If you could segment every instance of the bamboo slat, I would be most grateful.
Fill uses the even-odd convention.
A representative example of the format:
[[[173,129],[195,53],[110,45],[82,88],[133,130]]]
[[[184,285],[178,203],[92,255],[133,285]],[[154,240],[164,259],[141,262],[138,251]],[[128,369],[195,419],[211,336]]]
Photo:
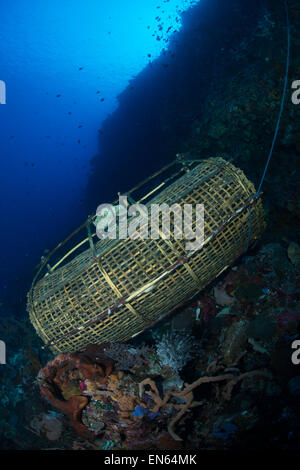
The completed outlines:
[[[172,239],[172,224],[170,239],[150,239],[100,240],[89,232],[84,234],[82,242],[76,242],[68,252],[63,252],[61,258],[53,260],[53,267],[41,278],[42,265],[28,294],[28,309],[31,321],[42,340],[54,353],[75,351],[90,343],[121,342],[135,336],[162,318],[175,307],[193,296],[221,273],[245,250],[250,233],[250,245],[258,238],[264,229],[264,215],[261,198],[251,198],[255,193],[255,188],[240,169],[219,157],[197,162],[185,163],[175,177],[166,177],[167,185],[158,184],[154,191],[148,189],[146,194],[154,196],[146,203],[146,196],[140,198],[148,208],[153,204],[192,204],[203,203],[205,210],[204,246],[194,253],[185,252],[185,239]],[[86,250],[70,258],[86,242]],[[249,229],[249,213],[248,208],[251,203],[251,233]],[[81,230],[89,226],[91,219],[80,227]],[[45,261],[51,263],[51,253]],[[57,248],[52,251],[57,255]],[[58,248],[64,247],[63,242]]]

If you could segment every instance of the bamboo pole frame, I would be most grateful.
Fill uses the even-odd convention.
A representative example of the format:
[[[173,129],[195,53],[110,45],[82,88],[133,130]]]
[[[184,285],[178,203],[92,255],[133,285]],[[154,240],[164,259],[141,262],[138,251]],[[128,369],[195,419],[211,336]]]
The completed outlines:
[[[264,215],[260,197],[253,198],[255,188],[242,171],[221,158],[201,160],[184,160],[180,157],[137,185],[125,195],[130,195],[130,200],[134,201],[132,195],[150,181],[179,165],[179,169],[166,175],[162,181],[138,200],[148,204],[154,203],[205,204],[205,241],[203,247],[190,255],[185,252],[183,240],[165,240],[161,237],[156,240],[96,240],[96,234],[91,232],[91,224],[95,217],[91,217],[49,254],[34,279],[28,295],[28,309],[31,321],[44,342],[53,352],[72,351],[91,343],[125,341],[145,330],[203,288],[232,263],[246,247],[248,242],[253,243],[261,234],[264,229]],[[52,268],[41,277],[41,273],[53,255],[81,230],[87,230],[88,236],[78,243],[53,264]],[[83,252],[70,259],[86,242],[90,246]],[[251,231],[250,233],[248,209],[251,205]]]

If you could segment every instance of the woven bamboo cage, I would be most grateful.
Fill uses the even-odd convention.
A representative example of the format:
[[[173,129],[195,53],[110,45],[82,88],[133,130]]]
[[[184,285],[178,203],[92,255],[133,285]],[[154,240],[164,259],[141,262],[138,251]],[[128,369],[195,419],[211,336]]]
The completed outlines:
[[[160,184],[136,201],[149,208],[151,204],[194,204],[201,203],[205,205],[204,246],[193,252],[186,252],[184,239],[173,239],[172,232],[175,226],[171,224],[171,235],[169,239],[136,239],[128,238],[119,240],[97,239],[91,217],[42,261],[28,294],[28,309],[31,321],[42,340],[54,353],[75,351],[90,343],[123,342],[135,336],[190,299],[220,274],[259,237],[264,229],[264,214],[261,199],[255,193],[254,187],[241,170],[220,157],[203,160],[186,160],[179,158],[146,180],[148,184],[160,177]],[[126,194],[130,203],[134,203],[133,195],[143,189],[144,181]],[[87,231],[81,240],[66,252],[66,246],[83,231]],[[62,256],[57,254],[62,251]]]

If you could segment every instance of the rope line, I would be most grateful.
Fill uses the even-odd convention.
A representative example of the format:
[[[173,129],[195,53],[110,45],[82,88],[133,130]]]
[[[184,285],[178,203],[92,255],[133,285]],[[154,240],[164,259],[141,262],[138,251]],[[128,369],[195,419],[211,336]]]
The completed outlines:
[[[280,109],[275,130],[271,146],[262,176],[261,177],[257,191],[254,195],[250,196],[249,201],[254,198],[258,199],[269,165],[273,152],[277,138],[284,107],[286,96],[288,81],[288,76],[290,60],[290,30],[289,13],[288,9],[287,0],[284,0],[285,11],[286,15],[287,35],[287,55],[286,64],[285,77],[282,95]],[[249,251],[248,250],[251,236],[252,223],[251,218],[251,205],[249,205],[249,224],[248,239],[246,248],[245,252]]]
[[[287,54],[286,67],[285,78],[282,97],[280,110],[274,135],[271,147],[265,167],[262,175],[256,195],[257,198],[258,196],[265,178],[266,173],[271,159],[276,141],[278,134],[280,123],[284,107],[284,103],[285,101],[288,81],[288,77],[290,58],[290,32],[289,15],[287,3],[287,0],[284,0],[285,10],[286,14],[287,32]]]

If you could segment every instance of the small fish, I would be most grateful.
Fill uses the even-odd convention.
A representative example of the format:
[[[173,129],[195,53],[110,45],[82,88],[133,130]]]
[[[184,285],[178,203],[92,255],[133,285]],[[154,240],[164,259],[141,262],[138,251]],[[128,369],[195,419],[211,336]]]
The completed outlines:
[[[57,94],[56,96],[57,98],[61,97],[61,94]]]
[[[79,67],[78,69],[79,71],[83,70],[83,67]]]
[[[104,98],[100,98],[102,99],[99,101],[103,102],[104,100]]]
[[[80,125],[78,125],[78,128],[82,128],[83,127],[80,123]]]

